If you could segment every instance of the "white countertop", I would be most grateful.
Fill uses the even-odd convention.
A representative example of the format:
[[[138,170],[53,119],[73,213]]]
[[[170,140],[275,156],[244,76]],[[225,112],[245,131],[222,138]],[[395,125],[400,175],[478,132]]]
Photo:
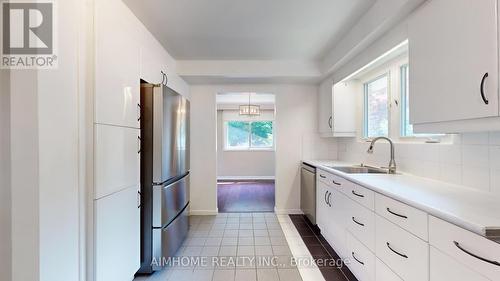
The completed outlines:
[[[499,236],[500,230],[500,196],[485,192],[461,186],[407,174],[398,174],[394,175],[384,174],[348,174],[332,169],[327,166],[348,166],[354,164],[336,161],[314,160],[304,160],[304,162],[325,171],[335,174],[369,189],[397,200],[426,212],[431,215],[493,240],[500,242]]]

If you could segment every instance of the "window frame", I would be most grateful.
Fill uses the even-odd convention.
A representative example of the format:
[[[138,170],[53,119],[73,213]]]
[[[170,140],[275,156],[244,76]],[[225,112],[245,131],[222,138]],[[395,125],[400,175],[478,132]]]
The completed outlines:
[[[399,66],[399,76],[400,88],[399,86],[400,94],[400,101],[399,105],[400,109],[399,111],[400,117],[400,129],[399,138],[404,139],[432,139],[440,142],[442,137],[446,137],[446,134],[415,134],[412,129],[412,134],[407,134],[407,120],[409,122],[409,116],[407,119],[407,110],[409,110],[408,97],[409,92],[407,91],[408,79],[409,63],[405,63]]]
[[[362,140],[370,140],[375,137],[368,136],[368,105],[367,107],[368,99],[368,84],[372,83],[384,77],[388,78],[387,79],[387,115],[388,129],[387,134],[383,137],[390,137],[391,133],[391,109],[390,105],[391,99],[391,74],[390,70],[383,73],[363,82],[363,116],[362,120],[363,124],[362,125],[363,133]]]
[[[275,120],[266,119],[258,120],[223,120],[224,132],[224,143],[223,147],[224,151],[232,151],[243,152],[248,151],[252,152],[259,151],[275,151],[276,142],[275,137]],[[248,135],[248,140],[249,144],[248,148],[236,148],[228,146],[228,122],[244,122],[248,123],[249,130]],[[252,124],[256,122],[271,122],[272,124],[273,143],[271,147],[252,147],[252,134],[251,130]]]

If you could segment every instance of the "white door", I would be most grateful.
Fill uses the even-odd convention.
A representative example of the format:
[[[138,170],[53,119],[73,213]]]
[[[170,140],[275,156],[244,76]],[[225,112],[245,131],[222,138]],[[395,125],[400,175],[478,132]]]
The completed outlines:
[[[417,124],[470,119],[495,116],[499,115],[498,100],[498,87],[497,0],[430,0],[420,7],[410,21],[409,26],[409,49],[410,123]]]
[[[333,107],[333,82],[330,80],[326,80],[319,86],[318,109],[318,128],[320,134],[331,134],[333,131],[333,119],[332,115]]]
[[[96,1],[95,24],[95,123],[107,124],[138,128],[140,127],[139,117],[140,89],[140,39],[136,36],[142,32],[137,29],[137,20],[131,11],[124,5],[115,1]],[[110,14],[111,10],[115,14]]]
[[[347,137],[351,136],[352,137],[356,136],[356,113],[357,115],[356,107],[357,95],[362,95],[362,88],[360,83],[352,82],[345,82],[337,83],[333,86],[333,106],[332,119],[334,135],[339,137],[343,136]]]
[[[438,250],[431,246],[430,249],[430,281],[441,281],[445,280],[462,281],[488,281],[488,279],[459,263],[450,257],[442,253]]]
[[[134,275],[140,267],[140,213],[138,191],[139,193],[139,187],[132,187],[103,198],[94,201],[95,221],[95,281],[125,281],[134,279]]]
[[[347,245],[346,222],[347,222],[346,218],[348,211],[347,212],[348,205],[347,200],[350,200],[342,193],[334,188],[331,187],[329,188],[330,194],[328,197],[328,201],[331,206],[328,211],[328,215],[329,233],[330,236],[328,240],[333,245],[331,245],[340,257],[343,259],[350,257]]]
[[[317,181],[316,204],[316,222],[321,231],[322,235],[325,236],[328,231],[327,229],[328,215],[328,207],[326,199],[328,194],[328,192],[326,184],[318,180]]]
[[[131,186],[140,185],[140,130],[132,128],[95,124],[95,200]]]

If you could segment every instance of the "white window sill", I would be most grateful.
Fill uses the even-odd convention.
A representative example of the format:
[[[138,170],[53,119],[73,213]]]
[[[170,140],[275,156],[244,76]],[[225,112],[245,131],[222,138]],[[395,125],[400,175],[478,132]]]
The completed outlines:
[[[255,148],[249,149],[232,149],[224,148],[223,151],[226,152],[274,152],[275,150],[274,148],[270,148],[256,149]]]

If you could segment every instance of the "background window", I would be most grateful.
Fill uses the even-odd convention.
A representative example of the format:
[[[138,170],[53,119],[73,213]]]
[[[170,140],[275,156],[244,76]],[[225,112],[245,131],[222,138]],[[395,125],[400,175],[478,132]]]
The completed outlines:
[[[249,121],[226,121],[226,149],[231,150],[248,150],[271,149],[274,147],[273,128],[273,121],[257,121],[253,122]]]
[[[228,121],[227,124],[227,140],[226,144],[227,148],[232,149],[248,149],[249,145],[249,123],[240,121]]]
[[[364,136],[367,138],[371,138],[381,136],[388,136],[389,130],[388,97],[388,75],[386,74],[370,82],[364,84]]]
[[[273,123],[270,121],[262,121],[260,122],[251,122],[251,147],[262,148],[273,148]]]

